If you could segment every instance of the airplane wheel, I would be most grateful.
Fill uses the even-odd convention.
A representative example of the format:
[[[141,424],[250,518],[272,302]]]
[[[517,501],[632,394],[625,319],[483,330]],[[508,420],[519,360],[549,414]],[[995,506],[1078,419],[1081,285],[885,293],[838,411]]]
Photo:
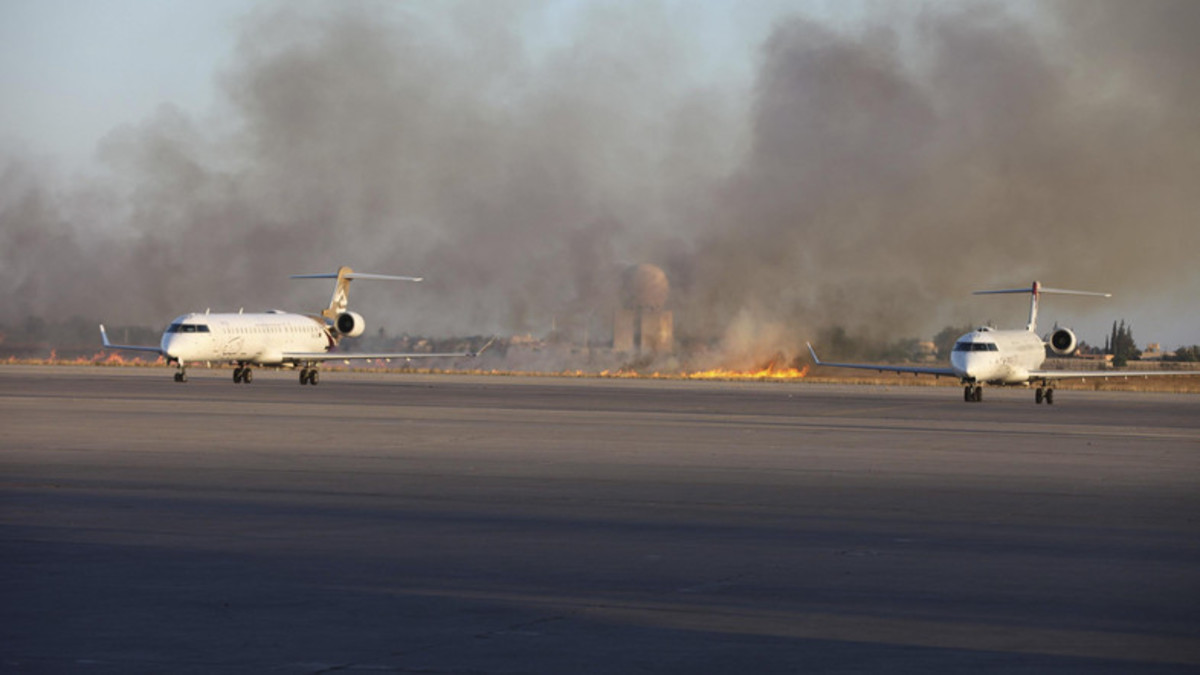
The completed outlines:
[[[1048,406],[1053,404],[1053,389],[1047,389],[1045,393],[1045,402]]]
[[[964,402],[971,402],[973,399],[973,388],[967,385],[964,389]]]
[[[1035,396],[1035,403],[1040,404],[1043,402],[1045,391],[1040,387],[1036,389]]]
[[[974,402],[981,402],[983,398],[983,390],[982,386],[976,386],[974,394]]]
[[[319,380],[319,370],[314,369],[309,372],[309,384],[314,386],[318,384]]]
[[[236,384],[241,383],[243,376],[244,370],[240,365],[234,369],[233,374],[233,382]]]
[[[252,370],[248,367],[243,370],[242,376],[242,382],[247,384],[251,383],[253,379]]]
[[[183,374],[184,373],[178,372],[174,374],[174,378],[175,382],[184,382],[187,380],[186,379]]]
[[[303,386],[308,383],[309,375],[309,369],[302,369],[299,374],[299,384]]]

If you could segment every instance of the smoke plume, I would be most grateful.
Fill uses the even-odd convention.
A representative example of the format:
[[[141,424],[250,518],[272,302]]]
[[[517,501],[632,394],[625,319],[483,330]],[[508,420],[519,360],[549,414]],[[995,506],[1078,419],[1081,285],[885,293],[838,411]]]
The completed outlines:
[[[6,316],[82,314],[118,322],[160,325],[182,311],[322,307],[330,289],[316,282],[288,281],[287,274],[335,270],[342,263],[367,271],[425,275],[424,285],[356,285],[353,301],[376,325],[423,334],[546,333],[552,324],[575,339],[610,320],[623,267],[640,262],[658,263],[670,275],[677,334],[744,359],[782,351],[793,355],[804,339],[835,323],[861,333],[930,335],[947,322],[980,319],[967,311],[967,290],[1033,280],[1190,302],[1200,281],[1194,259],[1200,244],[1200,84],[1200,3],[1055,2],[1031,18],[990,3],[898,7],[837,29],[809,16],[780,16],[756,53],[753,83],[703,78],[692,65],[706,48],[679,10],[651,4],[597,5],[555,40],[529,33],[539,4],[462,3],[435,13],[374,3],[274,7],[245,17],[237,50],[217,79],[223,100],[217,112],[187,111],[165,104],[145,119],[113,130],[97,147],[104,172],[73,183],[52,179],[25,157],[0,157],[0,309]]]

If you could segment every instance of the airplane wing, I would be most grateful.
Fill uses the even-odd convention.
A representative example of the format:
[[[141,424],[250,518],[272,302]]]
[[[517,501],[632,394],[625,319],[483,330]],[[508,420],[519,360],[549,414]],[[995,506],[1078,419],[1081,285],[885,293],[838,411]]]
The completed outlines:
[[[401,360],[448,357],[458,357],[473,358],[478,356],[493,344],[496,338],[491,338],[483,347],[476,351],[441,353],[368,353],[314,352],[286,352],[281,355],[284,361],[317,361],[394,359]]]
[[[350,353],[328,352],[285,352],[282,356],[285,361],[323,361],[356,360],[397,359],[406,360],[410,359],[448,357],[474,357],[476,352],[437,353]]]
[[[810,352],[814,365],[821,366],[848,368],[886,372],[906,373],[953,377],[961,377],[961,374],[948,367],[893,366],[893,365],[845,363],[822,362],[817,356],[814,349],[810,343],[806,343]]]
[[[161,347],[125,345],[117,345],[110,343],[104,326],[102,323],[99,327],[102,338],[102,344],[104,348],[134,351],[150,352],[163,355]]]
[[[1031,380],[1050,380],[1084,378],[1119,378],[1142,377],[1179,376],[1191,375],[1196,376],[1200,375],[1200,370],[1177,370],[1143,371],[1105,370],[1079,371],[1055,370],[1036,370],[1029,373]]]

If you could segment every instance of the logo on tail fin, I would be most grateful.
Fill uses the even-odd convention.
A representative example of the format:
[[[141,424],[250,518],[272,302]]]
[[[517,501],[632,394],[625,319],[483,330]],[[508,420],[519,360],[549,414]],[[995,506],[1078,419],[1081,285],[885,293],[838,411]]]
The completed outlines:
[[[337,274],[335,286],[328,308],[322,312],[322,316],[332,321],[336,321],[339,315],[346,311],[348,304],[348,289],[352,276],[353,270],[347,266],[341,266]]]

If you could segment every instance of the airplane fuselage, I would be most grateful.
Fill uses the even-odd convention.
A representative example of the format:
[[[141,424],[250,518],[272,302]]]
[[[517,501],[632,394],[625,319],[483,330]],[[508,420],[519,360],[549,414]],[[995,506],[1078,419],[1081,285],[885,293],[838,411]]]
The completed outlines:
[[[997,330],[982,328],[961,336],[956,343],[950,359],[952,368],[967,382],[1010,385],[1027,384],[1030,380],[1030,373],[1040,369],[1046,358],[1045,342],[1030,330]]]
[[[99,327],[104,348],[155,353],[178,366],[175,382],[187,382],[187,365],[198,363],[234,363],[233,378],[234,383],[251,383],[254,366],[298,368],[300,385],[316,385],[319,380],[319,364],[330,360],[371,359],[410,359],[444,357],[474,357],[480,352],[363,353],[339,353],[332,350],[344,338],[360,337],[364,332],[366,324],[362,315],[348,309],[348,290],[351,280],[359,279],[420,282],[422,278],[357,272],[344,265],[335,273],[292,275],[304,279],[335,279],[334,291],[328,307],[317,315],[296,314],[277,310],[254,313],[193,313],[182,315],[173,320],[161,337],[159,346],[112,344],[102,323]]]
[[[206,362],[240,362],[261,365],[282,365],[286,353],[325,352],[333,345],[333,341],[320,318],[278,311],[260,313],[193,313],[180,316],[173,320],[162,336],[160,348],[169,360],[185,363]]]

